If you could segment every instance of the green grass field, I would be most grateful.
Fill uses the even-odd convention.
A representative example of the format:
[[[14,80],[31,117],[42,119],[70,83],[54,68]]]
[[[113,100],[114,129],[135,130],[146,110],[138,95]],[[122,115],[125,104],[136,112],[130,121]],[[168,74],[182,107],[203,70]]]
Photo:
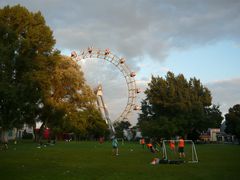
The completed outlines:
[[[178,165],[170,164],[150,165],[152,158],[160,156],[160,154],[152,154],[146,149],[142,149],[138,143],[126,143],[119,146],[120,156],[113,156],[112,153],[111,145],[108,141],[101,145],[97,142],[59,142],[54,146],[50,146],[39,149],[35,143],[23,141],[15,145],[10,143],[8,151],[0,151],[0,179],[3,180],[27,179],[32,180],[45,179],[43,180],[51,179],[55,180],[62,179],[95,179],[99,180],[116,179],[166,179],[178,180],[191,179],[197,179],[202,180],[213,179],[224,180],[222,179],[235,180],[240,179],[240,146],[236,145],[223,145],[219,144],[197,145],[196,147],[199,159],[199,164],[187,163]]]

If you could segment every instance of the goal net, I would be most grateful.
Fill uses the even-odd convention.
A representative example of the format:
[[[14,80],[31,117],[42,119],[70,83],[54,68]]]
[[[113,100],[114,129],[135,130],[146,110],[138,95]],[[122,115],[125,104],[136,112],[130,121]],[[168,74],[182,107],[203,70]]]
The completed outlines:
[[[180,155],[178,149],[179,140],[163,140],[162,148],[163,158],[164,158],[168,160],[176,160],[180,158]],[[191,140],[184,140],[184,145],[185,143],[184,150],[184,154],[182,158],[185,162],[196,163],[198,163],[198,158],[194,142]]]

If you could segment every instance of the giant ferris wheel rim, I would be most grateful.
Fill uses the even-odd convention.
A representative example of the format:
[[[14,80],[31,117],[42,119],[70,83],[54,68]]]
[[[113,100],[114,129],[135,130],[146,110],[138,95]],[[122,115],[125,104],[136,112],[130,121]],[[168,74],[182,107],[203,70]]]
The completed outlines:
[[[128,100],[126,105],[124,109],[121,113],[119,117],[112,122],[120,121],[124,121],[128,120],[128,117],[132,110],[136,107],[137,107],[136,102],[136,95],[138,92],[138,90],[134,76],[136,75],[135,72],[131,71],[130,69],[125,62],[125,58],[121,58],[112,53],[109,49],[104,49],[104,50],[96,48],[88,47],[90,48],[85,49],[78,53],[74,50],[71,54],[72,59],[78,62],[82,60],[93,59],[102,59],[107,61],[114,65],[122,74],[126,82],[128,91]]]

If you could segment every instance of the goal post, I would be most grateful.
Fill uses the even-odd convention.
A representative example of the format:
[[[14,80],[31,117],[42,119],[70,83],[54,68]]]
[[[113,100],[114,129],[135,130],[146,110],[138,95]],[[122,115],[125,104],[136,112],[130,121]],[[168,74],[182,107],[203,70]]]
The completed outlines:
[[[163,158],[170,160],[174,160],[179,159],[178,145],[179,141],[180,140],[163,140],[162,149]],[[184,145],[185,143],[184,149],[184,151],[185,157],[182,159],[186,162],[193,163],[198,163],[198,158],[196,148],[194,142],[191,140],[184,140]]]

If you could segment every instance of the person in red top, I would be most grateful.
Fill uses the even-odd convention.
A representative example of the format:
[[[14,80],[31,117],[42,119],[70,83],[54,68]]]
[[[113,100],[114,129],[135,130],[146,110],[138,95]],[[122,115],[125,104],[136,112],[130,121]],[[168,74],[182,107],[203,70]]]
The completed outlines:
[[[143,137],[141,140],[140,138],[140,143],[142,146],[143,149],[145,145],[145,139]]]
[[[152,144],[150,143],[148,143],[147,146],[153,154],[154,153],[156,152],[155,149],[154,149]]]
[[[147,146],[149,149],[152,148],[152,144],[150,143],[148,143]]]
[[[170,140],[169,143],[170,149],[173,151],[175,151],[175,141],[174,140]]]
[[[185,157],[184,148],[185,144],[184,143],[184,139],[181,137],[180,137],[178,145],[178,149],[179,155],[180,158],[184,158]]]

